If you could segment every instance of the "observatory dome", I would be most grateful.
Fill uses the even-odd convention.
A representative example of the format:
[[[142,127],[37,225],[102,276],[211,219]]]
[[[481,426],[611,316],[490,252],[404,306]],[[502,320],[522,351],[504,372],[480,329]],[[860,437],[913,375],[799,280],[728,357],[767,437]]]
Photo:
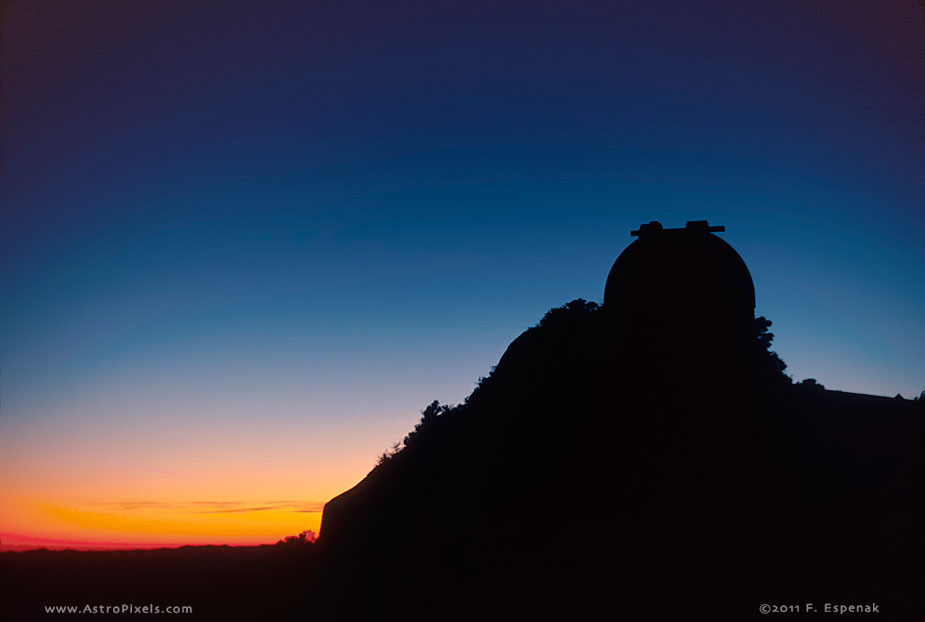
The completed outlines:
[[[654,220],[631,233],[638,238],[624,250],[614,263],[605,286],[604,309],[634,326],[684,322],[695,322],[698,327],[714,330],[747,325],[754,318],[755,296],[753,281],[744,261],[732,247],[713,233],[724,231],[724,227],[711,226],[705,221],[689,221],[684,228],[667,229]]]

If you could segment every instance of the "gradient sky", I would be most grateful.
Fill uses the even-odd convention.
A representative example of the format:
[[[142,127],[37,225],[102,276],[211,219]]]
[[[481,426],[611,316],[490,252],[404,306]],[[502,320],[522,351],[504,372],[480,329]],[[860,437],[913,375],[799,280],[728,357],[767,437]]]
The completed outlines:
[[[7,2],[0,41],[0,283],[0,536],[5,544],[93,546],[269,542],[319,525],[321,504],[360,480],[389,445],[405,436],[429,401],[461,402],[517,335],[551,308],[578,297],[600,301],[609,268],[641,222],[710,219],[745,259],[756,283],[757,313],[774,321],[775,346],[796,381],[810,376],[832,389],[914,397],[925,387],[925,12],[916,2],[529,2],[69,2]]]

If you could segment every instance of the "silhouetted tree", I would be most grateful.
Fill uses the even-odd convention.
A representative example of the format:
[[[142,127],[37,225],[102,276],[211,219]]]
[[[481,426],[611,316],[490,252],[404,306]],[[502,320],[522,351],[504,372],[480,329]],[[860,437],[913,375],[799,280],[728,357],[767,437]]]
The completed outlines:
[[[821,391],[825,389],[824,385],[818,383],[815,379],[811,378],[807,378],[797,384],[798,387],[805,390],[816,391]]]
[[[771,321],[766,319],[763,315],[759,317],[755,318],[755,322],[756,334],[760,345],[769,350],[774,334],[768,331],[772,323]]]
[[[920,409],[925,410],[925,390],[923,390],[918,397],[914,398],[913,402],[914,401]]]
[[[377,464],[381,465],[388,462],[390,460],[402,450],[402,442],[395,442],[389,450],[387,450],[381,454],[377,458]]]
[[[401,441],[393,444],[391,448],[378,456],[376,464],[381,465],[388,462],[412,443],[418,439],[423,432],[430,428],[437,417],[453,410],[453,406],[441,404],[438,400],[434,400],[426,408],[421,411],[422,417],[420,421],[415,425],[413,430]]]
[[[787,366],[777,353],[770,349],[774,336],[775,335],[768,330],[773,323],[762,315],[754,319],[754,333],[759,351],[757,364],[761,373],[771,378],[783,381],[789,384],[792,380],[783,373]]]
[[[283,539],[278,541],[276,545],[298,545],[311,544],[315,542],[317,538],[317,534],[311,530],[306,530],[296,535],[288,536]]]
[[[564,306],[554,308],[548,311],[540,321],[538,326],[545,327],[561,322],[566,321],[577,315],[589,314],[599,310],[599,305],[592,301],[590,302],[580,298],[567,302]]]
[[[431,426],[438,416],[450,411],[452,407],[448,405],[441,405],[436,399],[421,412],[422,416],[420,422],[415,425],[414,428],[403,440],[404,446],[408,446],[416,437]]]

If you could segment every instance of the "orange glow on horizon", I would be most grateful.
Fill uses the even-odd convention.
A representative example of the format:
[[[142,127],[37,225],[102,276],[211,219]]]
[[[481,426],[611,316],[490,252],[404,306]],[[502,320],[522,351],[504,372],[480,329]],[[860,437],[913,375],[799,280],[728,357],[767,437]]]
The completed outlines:
[[[20,497],[15,499],[5,499],[4,514],[5,519],[16,518],[16,523],[6,520],[0,535],[3,550],[21,550],[33,548],[110,549],[131,549],[173,547],[188,545],[224,545],[247,546],[274,543],[288,535],[294,535],[306,530],[319,531],[323,502],[274,501],[258,503],[222,501],[200,501],[169,503],[139,502],[103,503],[79,506],[63,505]],[[29,529],[15,529],[14,524],[26,525]]]
[[[345,417],[320,425],[309,418],[286,426],[268,424],[268,420],[226,412],[221,418],[197,411],[133,414],[100,409],[89,418],[73,417],[56,426],[34,424],[45,421],[43,413],[35,413],[33,419],[5,423],[0,443],[0,550],[39,548],[105,549],[177,547],[187,545],[268,545],[308,529],[319,534],[323,504],[363,479],[375,464],[375,457],[413,426],[414,413],[385,418],[380,426],[357,425]]]

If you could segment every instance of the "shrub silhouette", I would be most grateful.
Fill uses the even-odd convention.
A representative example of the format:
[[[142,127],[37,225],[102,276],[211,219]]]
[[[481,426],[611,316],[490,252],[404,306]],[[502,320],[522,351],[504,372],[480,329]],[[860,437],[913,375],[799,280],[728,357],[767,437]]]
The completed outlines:
[[[305,530],[296,535],[287,536],[276,543],[278,545],[284,545],[288,546],[293,545],[300,545],[313,544],[317,538],[317,534],[311,530]]]
[[[805,391],[814,392],[819,392],[824,390],[826,388],[822,384],[817,382],[814,378],[806,378],[796,385],[798,389]]]
[[[415,425],[413,430],[404,438],[403,442],[404,448],[415,442],[431,428],[437,418],[442,415],[453,410],[453,407],[448,405],[441,405],[438,400],[433,400],[425,409],[421,411],[422,417],[420,421]]]
[[[581,298],[579,298],[569,302],[562,306],[551,309],[545,314],[538,324],[541,327],[548,327],[556,325],[558,323],[567,323],[573,320],[576,316],[580,316],[596,312],[600,307],[596,302],[589,302]]]

